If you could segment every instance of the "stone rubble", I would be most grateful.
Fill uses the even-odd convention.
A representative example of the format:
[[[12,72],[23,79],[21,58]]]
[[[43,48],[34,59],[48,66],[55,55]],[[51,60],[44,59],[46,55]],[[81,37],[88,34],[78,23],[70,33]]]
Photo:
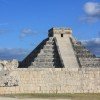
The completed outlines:
[[[1,61],[0,62],[0,86],[10,86],[8,87],[13,86],[17,86],[18,85],[18,81],[17,78],[12,75],[10,75],[12,71],[16,69],[17,67],[18,69],[18,61],[16,60],[9,61],[3,60]]]

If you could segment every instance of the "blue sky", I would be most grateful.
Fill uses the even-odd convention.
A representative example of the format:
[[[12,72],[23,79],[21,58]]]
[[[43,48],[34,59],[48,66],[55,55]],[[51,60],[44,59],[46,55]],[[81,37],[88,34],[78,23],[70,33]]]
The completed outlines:
[[[52,27],[69,27],[73,29],[73,35],[79,40],[83,41],[83,42],[91,51],[97,55],[100,55],[100,0],[0,0],[0,59],[16,59],[21,60],[45,38],[46,38],[48,34],[48,30]]]

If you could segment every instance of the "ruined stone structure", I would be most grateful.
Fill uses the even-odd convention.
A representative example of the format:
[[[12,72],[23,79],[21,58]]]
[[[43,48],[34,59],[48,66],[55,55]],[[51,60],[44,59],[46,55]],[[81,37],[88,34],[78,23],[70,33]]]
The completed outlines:
[[[3,60],[5,61],[0,61],[0,86],[2,87],[6,87],[17,86],[18,84],[18,80],[16,76],[17,75],[13,75],[12,73],[12,70],[14,70],[18,68],[18,61],[16,60],[11,61],[7,61]]]
[[[72,35],[72,30],[69,28],[53,28],[49,30],[48,38],[44,40],[29,54],[20,64],[19,68],[73,68],[91,67],[99,67],[100,65],[100,58],[95,58],[97,57],[93,54],[82,45],[80,41],[79,43]]]
[[[21,62],[19,64],[17,60],[9,61],[0,61],[0,94],[27,93],[100,93],[100,58],[98,58],[82,45],[81,42],[77,41],[72,35],[72,30],[69,28],[54,28],[50,29],[48,34],[48,38],[43,40],[25,59]]]

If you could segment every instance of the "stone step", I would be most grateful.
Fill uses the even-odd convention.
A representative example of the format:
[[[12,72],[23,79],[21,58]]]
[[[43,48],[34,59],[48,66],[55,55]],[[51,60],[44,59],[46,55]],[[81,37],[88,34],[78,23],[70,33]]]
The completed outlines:
[[[53,49],[51,50],[47,50],[41,49],[40,53],[44,54],[45,53],[51,54],[55,51]]]
[[[44,58],[48,59],[49,58],[54,58],[54,55],[39,55],[36,57],[41,59]]]
[[[49,46],[51,45],[46,45],[42,48],[45,49],[54,49],[54,46],[53,45]]]
[[[94,67],[92,66],[96,67],[100,67],[100,64],[82,64],[82,66],[90,67]]]
[[[53,56],[54,54],[54,52],[40,52],[42,53],[38,54],[37,58],[39,56],[43,56],[41,55],[46,56]]]
[[[41,63],[35,62],[31,62],[35,64],[41,64],[39,65],[44,64],[45,65],[54,64],[54,62],[39,62]]]
[[[36,68],[55,68],[55,66],[38,66],[30,65],[33,66]]]
[[[49,48],[45,47],[42,49],[40,50],[46,51],[44,50],[49,51],[54,51],[54,48],[49,47],[51,48]]]
[[[51,47],[54,47],[54,45],[51,45],[47,44],[45,45],[43,46],[45,47],[49,47],[47,48]]]
[[[53,37],[49,37],[49,40],[53,40],[55,38]]]
[[[52,45],[54,42],[55,41],[47,41],[46,44]]]
[[[100,62],[100,59],[92,58],[80,58],[81,61],[96,61]]]
[[[46,43],[45,45],[52,46],[54,46],[52,42],[51,44]]]
[[[33,61],[36,62],[34,61],[41,62],[53,62],[54,60],[54,58],[48,58],[50,59],[46,58],[46,59],[41,58],[43,59],[37,58]]]
[[[29,68],[55,68],[55,66],[36,66],[33,65],[29,66]]]
[[[45,59],[41,58],[37,58],[33,61],[36,62],[45,62],[43,63],[48,62],[54,62],[58,60],[58,58],[52,58],[54,57],[50,58],[51,57],[47,58],[43,58]]]
[[[45,62],[43,63],[48,62],[46,63],[51,62],[56,62],[60,59],[56,58],[52,58],[54,57],[50,58],[45,58],[47,59],[39,58],[35,59],[34,62],[39,62],[37,63],[41,62]]]
[[[32,64],[30,65],[37,67],[41,67],[39,66],[44,67],[51,66],[51,67],[55,65],[53,64],[42,64],[38,63],[40,64]]]
[[[54,38],[53,37],[49,37],[48,41],[54,41]]]
[[[53,42],[53,40],[48,39],[50,40],[46,41],[47,42]]]
[[[38,63],[36,62],[32,62],[31,65],[34,66],[38,66],[36,67],[41,66],[42,67],[49,66],[53,66],[54,65],[53,61],[52,63],[46,63],[42,62]]]

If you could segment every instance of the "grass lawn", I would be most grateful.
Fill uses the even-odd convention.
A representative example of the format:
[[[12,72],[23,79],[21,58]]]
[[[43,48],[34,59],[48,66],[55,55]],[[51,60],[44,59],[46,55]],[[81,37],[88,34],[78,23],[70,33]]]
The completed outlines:
[[[3,96],[9,97],[22,99],[27,98],[39,98],[48,99],[46,98],[55,99],[63,99],[76,100],[100,100],[100,95],[98,92],[97,94],[95,93],[93,94],[92,92],[91,94],[89,93],[84,94],[80,93],[71,94],[65,93],[67,94],[57,94],[53,93],[55,94],[15,94],[9,95],[5,95]]]

